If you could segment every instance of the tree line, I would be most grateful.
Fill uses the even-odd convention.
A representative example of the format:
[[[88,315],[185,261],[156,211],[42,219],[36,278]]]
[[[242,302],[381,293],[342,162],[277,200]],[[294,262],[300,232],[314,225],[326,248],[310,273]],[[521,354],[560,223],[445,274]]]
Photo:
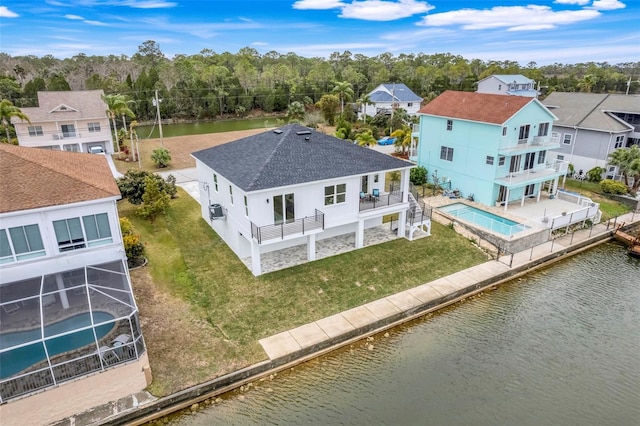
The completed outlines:
[[[536,81],[545,93],[565,91],[636,93],[640,90],[640,62],[612,64],[605,62],[592,62],[538,66],[534,61],[524,65],[509,60],[487,61],[466,58],[448,53],[424,54],[398,54],[385,53],[372,57],[347,51],[333,53],[327,58],[306,58],[293,53],[281,54],[274,51],[263,54],[248,46],[233,54],[228,52],[218,53],[206,48],[196,55],[178,55],[168,59],[162,52],[158,43],[148,40],[138,47],[138,51],[131,57],[125,55],[89,56],[81,53],[70,58],[60,59],[50,56],[12,56],[0,52],[0,99],[7,99],[19,108],[37,106],[37,91],[102,89],[107,94],[118,94],[126,98],[138,122],[151,121],[157,116],[153,99],[157,90],[162,118],[204,120],[219,117],[243,117],[257,110],[268,114],[286,112],[294,101],[306,106],[314,105],[341,84],[348,83],[353,92],[340,100],[340,108],[345,109],[344,101],[356,102],[381,83],[402,82],[427,101],[447,90],[474,91],[479,80],[493,74],[521,74]]]

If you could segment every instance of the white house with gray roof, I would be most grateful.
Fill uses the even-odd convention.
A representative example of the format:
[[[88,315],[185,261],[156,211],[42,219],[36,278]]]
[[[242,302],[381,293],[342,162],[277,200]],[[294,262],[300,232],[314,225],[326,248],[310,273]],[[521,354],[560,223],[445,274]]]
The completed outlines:
[[[412,238],[414,232],[425,225],[429,234],[430,222],[426,210],[409,191],[409,172],[414,164],[316,131],[296,124],[283,127],[196,152],[192,154],[196,161],[203,217],[234,252],[249,265],[254,275],[262,274],[261,256],[266,253],[306,244],[307,261],[316,260],[316,241],[344,234],[355,234],[355,248],[363,248],[365,230],[382,224],[382,216],[399,214],[397,235]],[[400,182],[393,185],[387,181],[386,172],[400,172]]]
[[[478,86],[477,93],[511,95],[515,96],[536,97],[539,95],[535,81],[519,74],[509,74],[507,75],[492,75],[480,80],[477,84]]]
[[[385,84],[381,84],[371,91],[368,95],[372,104],[363,104],[359,113],[360,119],[363,114],[372,117],[379,113],[390,114],[392,110],[399,109],[404,109],[410,116],[415,116],[420,108],[423,99],[416,94],[404,84],[400,83],[389,83]]]
[[[107,104],[102,100],[103,90],[87,90],[85,91],[41,91],[37,93],[39,106],[22,108],[21,111],[29,117],[30,123],[14,117],[12,119],[20,146],[89,153],[100,146],[105,154],[112,154],[114,150],[110,125],[106,114]]]
[[[558,119],[554,124],[554,131],[560,133],[560,148],[550,152],[551,159],[563,160],[573,164],[576,172],[582,170],[584,174],[589,170],[597,166],[606,168],[606,177],[612,178],[617,177],[618,173],[616,166],[608,165],[608,154],[619,148],[627,148],[632,145],[640,143],[640,95],[553,92],[542,102]]]

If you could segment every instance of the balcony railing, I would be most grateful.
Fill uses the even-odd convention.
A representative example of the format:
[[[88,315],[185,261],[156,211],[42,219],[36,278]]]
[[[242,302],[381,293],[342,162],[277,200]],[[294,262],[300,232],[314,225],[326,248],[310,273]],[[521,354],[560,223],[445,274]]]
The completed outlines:
[[[286,221],[278,224],[270,225],[258,226],[253,223],[251,225],[252,238],[256,240],[260,244],[266,241],[277,239],[283,239],[288,236],[301,235],[320,229],[324,229],[324,213],[316,209],[314,216],[309,216],[291,221]]]
[[[365,211],[388,206],[396,204],[402,203],[403,197],[403,191],[396,190],[388,193],[384,193],[377,197],[371,195],[367,195],[363,198],[360,199],[359,211]]]
[[[532,148],[546,147],[548,150],[559,146],[560,137],[559,134],[554,132],[550,135],[542,136],[535,136],[531,138],[514,140],[509,138],[502,138],[498,149],[501,154],[507,154],[519,151],[525,151]]]
[[[507,176],[497,177],[494,182],[502,185],[513,186],[517,186],[528,183],[530,181],[540,181],[546,178],[550,179],[567,173],[568,162],[564,161],[557,161],[541,167],[509,173]]]

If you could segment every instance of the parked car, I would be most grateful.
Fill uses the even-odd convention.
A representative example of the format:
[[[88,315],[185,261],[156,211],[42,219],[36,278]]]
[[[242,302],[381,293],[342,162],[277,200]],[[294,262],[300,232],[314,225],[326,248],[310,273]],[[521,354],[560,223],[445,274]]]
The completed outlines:
[[[102,146],[93,146],[89,148],[89,153],[94,154],[105,154],[105,152]]]
[[[396,137],[392,138],[388,136],[385,136],[377,141],[378,145],[391,145],[395,143]]]

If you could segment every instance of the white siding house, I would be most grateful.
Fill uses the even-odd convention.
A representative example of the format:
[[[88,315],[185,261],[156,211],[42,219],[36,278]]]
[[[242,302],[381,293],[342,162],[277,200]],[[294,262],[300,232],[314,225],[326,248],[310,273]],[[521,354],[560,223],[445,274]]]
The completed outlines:
[[[350,233],[355,235],[355,248],[364,247],[364,229],[381,225],[383,215],[399,214],[397,235],[411,237],[418,226],[430,224],[409,189],[409,172],[413,164],[324,134],[299,125],[288,125],[278,129],[193,153],[197,167],[203,217],[234,252],[249,265],[254,275],[262,274],[261,254],[306,244],[308,261],[316,260],[316,240]],[[387,185],[385,174],[392,171],[399,171],[401,178],[394,188]]]
[[[145,371],[149,370],[147,357],[129,277],[116,204],[120,194],[104,156],[50,151],[0,144],[0,157],[4,172],[13,179],[1,182],[0,197],[0,417],[8,424],[46,424],[142,390],[148,385]]]
[[[538,92],[535,81],[519,74],[512,75],[492,75],[477,82],[478,85],[477,92],[487,94],[498,94],[531,97],[538,97]]]
[[[20,110],[29,117],[30,123],[14,117],[12,119],[20,146],[89,153],[91,148],[101,147],[106,154],[112,154],[114,150],[109,120],[106,114],[107,106],[100,96],[104,95],[102,90],[89,90],[85,91],[50,91],[38,92],[38,107],[27,107]]]
[[[386,114],[390,114],[392,110],[401,109],[405,110],[410,116],[416,116],[420,107],[423,99],[417,95],[405,85],[401,83],[389,83],[387,84],[381,84],[369,93],[368,95],[372,104],[363,104],[359,113],[360,118],[364,114],[372,117],[379,113]]]

